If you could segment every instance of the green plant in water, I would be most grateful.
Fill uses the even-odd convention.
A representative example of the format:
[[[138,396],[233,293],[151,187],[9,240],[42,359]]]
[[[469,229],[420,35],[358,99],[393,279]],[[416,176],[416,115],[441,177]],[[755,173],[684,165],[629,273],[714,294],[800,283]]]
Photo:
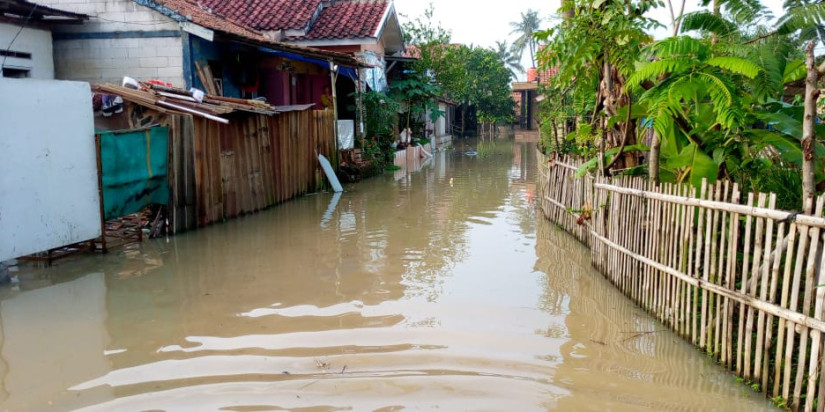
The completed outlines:
[[[772,403],[776,406],[783,409],[787,408],[787,400],[781,396],[776,396],[772,398],[771,399]]]

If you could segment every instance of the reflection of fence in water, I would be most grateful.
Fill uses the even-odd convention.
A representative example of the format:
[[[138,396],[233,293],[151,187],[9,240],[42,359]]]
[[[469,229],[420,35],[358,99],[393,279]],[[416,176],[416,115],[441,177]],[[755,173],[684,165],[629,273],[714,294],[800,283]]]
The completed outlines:
[[[549,325],[545,334],[568,334],[569,341],[561,347],[565,361],[559,365],[558,380],[570,380],[575,387],[588,387],[590,383],[576,381],[589,376],[579,370],[596,369],[607,377],[619,377],[624,380],[616,384],[621,388],[624,381],[629,386],[643,382],[698,391],[704,394],[726,397],[730,395],[730,387],[703,376],[726,376],[717,372],[715,364],[695,355],[683,341],[673,338],[657,320],[627,300],[625,296],[592,268],[588,249],[557,226],[550,224],[538,224],[536,253],[539,258],[536,269],[546,274],[546,284],[541,304],[542,309],[551,314],[564,316],[564,325]],[[634,394],[632,389],[623,395],[617,392],[605,395],[633,403],[641,403],[650,408],[673,408],[672,400],[659,404],[647,397]],[[570,356],[583,350],[587,357]]]
[[[825,291],[814,286],[825,283],[825,271],[821,270],[822,229],[825,225],[822,213],[825,197],[818,199],[814,215],[796,215],[774,209],[775,195],[740,195],[736,185],[725,182],[703,186],[699,192],[690,187],[665,184],[653,189],[644,179],[621,177],[610,179],[573,177],[578,164],[573,160],[551,161],[539,153],[541,182],[539,186],[542,206],[546,216],[584,243],[590,245],[593,264],[619,289],[683,337],[704,350],[725,367],[756,384],[772,397],[780,396],[797,408],[813,409],[817,395],[823,391],[819,373],[823,365],[821,332],[825,332],[823,307]],[[742,197],[748,198],[745,206],[739,203]]]

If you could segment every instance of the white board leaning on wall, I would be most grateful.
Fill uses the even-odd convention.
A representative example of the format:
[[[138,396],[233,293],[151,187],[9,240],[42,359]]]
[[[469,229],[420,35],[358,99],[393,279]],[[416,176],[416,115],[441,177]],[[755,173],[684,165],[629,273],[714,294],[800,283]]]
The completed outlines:
[[[91,91],[88,83],[49,80],[0,78],[0,261],[96,238],[101,235],[97,169]]]

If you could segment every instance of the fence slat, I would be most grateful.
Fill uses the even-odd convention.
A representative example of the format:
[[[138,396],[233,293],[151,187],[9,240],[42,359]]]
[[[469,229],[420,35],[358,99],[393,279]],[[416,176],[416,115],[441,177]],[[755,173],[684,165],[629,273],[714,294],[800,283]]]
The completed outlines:
[[[736,184],[722,181],[710,186],[705,182],[698,189],[688,185],[662,184],[657,186],[639,177],[572,177],[581,161],[562,157],[555,165],[541,161],[539,197],[545,216],[591,247],[591,263],[626,295],[678,334],[709,353],[722,365],[760,387],[769,396],[781,396],[793,410],[825,409],[819,398],[825,389],[821,371],[825,364],[825,286],[825,261],[823,257],[825,196],[809,202],[804,209],[815,213],[801,214],[776,210],[776,195],[762,193],[744,195]],[[576,223],[586,205],[592,208],[591,219],[583,224]]]

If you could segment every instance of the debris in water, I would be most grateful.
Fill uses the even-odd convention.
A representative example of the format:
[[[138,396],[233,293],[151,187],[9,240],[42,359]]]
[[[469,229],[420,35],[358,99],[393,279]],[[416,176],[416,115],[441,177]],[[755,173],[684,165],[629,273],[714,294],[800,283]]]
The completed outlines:
[[[319,358],[315,358],[316,366],[320,369],[328,370],[330,368],[331,364]]]

